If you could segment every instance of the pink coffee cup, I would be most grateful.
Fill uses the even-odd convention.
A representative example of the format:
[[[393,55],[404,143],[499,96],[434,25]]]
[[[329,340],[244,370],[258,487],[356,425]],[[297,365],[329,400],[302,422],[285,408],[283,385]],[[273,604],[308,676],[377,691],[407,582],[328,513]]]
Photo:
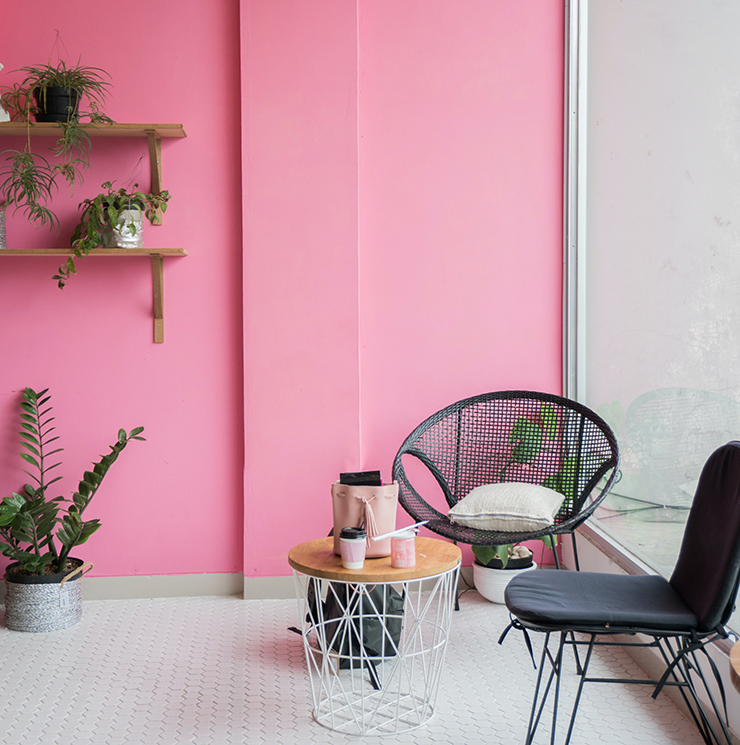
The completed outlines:
[[[362,569],[364,564],[366,550],[367,534],[365,530],[361,528],[348,527],[341,529],[340,536],[340,548],[342,561],[344,568],[351,569]]]

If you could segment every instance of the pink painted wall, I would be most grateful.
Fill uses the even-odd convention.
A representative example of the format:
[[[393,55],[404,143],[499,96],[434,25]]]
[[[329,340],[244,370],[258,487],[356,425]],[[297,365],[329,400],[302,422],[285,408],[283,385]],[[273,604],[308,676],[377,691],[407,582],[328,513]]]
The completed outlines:
[[[241,571],[250,577],[288,574],[285,556],[290,545],[326,533],[332,521],[328,486],[340,470],[380,467],[386,477],[399,442],[425,416],[453,400],[482,391],[513,387],[560,391],[560,355],[562,68],[563,0],[239,0],[133,0],[125,6],[129,22],[112,24],[109,4],[89,0],[5,2],[0,38],[3,83],[13,79],[8,70],[47,60],[58,28],[70,58],[109,70],[115,85],[107,111],[117,121],[182,121],[190,137],[164,143],[164,182],[174,195],[163,226],[146,231],[148,245],[185,247],[190,255],[165,266],[165,344],[151,342],[151,282],[148,261],[86,260],[63,293],[53,285],[54,259],[4,259],[0,268],[0,350],[0,495],[24,483],[16,436],[19,392],[25,385],[52,388],[64,453],[67,492],[120,426],[146,425],[148,443],[136,443],[123,455],[91,510],[105,525],[82,551],[100,576]],[[64,224],[58,238],[31,231],[16,217],[7,228],[11,247],[65,246],[79,202],[106,179],[147,181],[146,159],[135,176],[144,141],[93,141],[93,168],[74,196],[62,190],[55,203]],[[27,33],[29,12],[40,22]]]
[[[326,534],[331,524],[329,484],[341,469],[381,468],[386,478],[399,443],[422,419],[452,401],[488,390],[520,388],[561,392],[562,101],[563,0],[358,0],[242,0],[244,193],[245,401],[246,462],[245,573],[249,577],[287,574],[286,552],[292,544]]]
[[[0,495],[5,496],[25,483],[17,439],[18,394],[24,386],[51,387],[65,464],[62,492],[69,495],[88,464],[112,442],[119,427],[146,426],[147,443],[133,443],[110,473],[89,514],[101,519],[104,527],[77,553],[95,564],[94,574],[115,576],[242,571],[243,480],[240,147],[238,3],[231,0],[132,0],[121,7],[97,0],[5,0],[0,27],[0,82],[7,84],[18,78],[9,71],[49,60],[57,28],[70,60],[107,69],[114,84],[106,111],[117,122],[183,122],[189,138],[163,142],[164,185],[173,195],[163,226],[145,230],[146,245],[187,248],[189,257],[165,262],[165,344],[152,344],[151,274],[148,259],[80,261],[79,274],[60,292],[50,278],[58,263],[54,258],[4,259],[0,265],[0,351]],[[93,141],[92,168],[74,195],[62,188],[54,203],[63,223],[59,236],[28,228],[19,217],[8,219],[9,247],[66,246],[81,198],[96,194],[102,181],[112,179],[123,185],[133,177],[148,189],[148,159],[136,166],[146,149],[144,140]]]

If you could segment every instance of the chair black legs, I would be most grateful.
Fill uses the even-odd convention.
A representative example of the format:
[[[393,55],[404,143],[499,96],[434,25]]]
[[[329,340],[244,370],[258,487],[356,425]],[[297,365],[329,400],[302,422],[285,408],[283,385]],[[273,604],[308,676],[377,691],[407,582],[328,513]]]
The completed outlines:
[[[576,642],[570,631],[560,631],[557,650],[554,657],[549,645],[551,633],[546,633],[535,690],[525,744],[530,745],[532,743],[554,680],[554,696],[551,729],[550,744],[554,745],[557,731],[557,721],[561,687],[561,675],[563,663],[563,653],[566,645],[571,644],[575,647]],[[577,673],[580,677],[579,685],[576,694],[564,745],[568,744],[570,740],[584,683],[594,644],[595,637],[592,637],[588,646],[588,650],[583,667],[579,663]],[[541,694],[546,661],[549,662],[550,670],[547,681]]]
[[[631,642],[597,641],[598,634],[590,634],[586,640],[578,641],[570,630],[546,631],[536,683],[525,743],[532,744],[548,700],[552,696],[552,716],[550,736],[550,744],[555,745],[561,692],[561,684],[566,646],[572,646],[577,658],[577,646],[586,646],[587,650],[582,664],[576,663],[576,674],[579,679],[573,702],[570,719],[563,745],[570,743],[583,689],[585,683],[607,683],[638,684],[656,686],[653,697],[657,696],[664,685],[678,688],[706,745],[733,745],[726,721],[727,716],[724,693],[720,683],[719,689],[724,711],[720,710],[696,655],[699,650],[706,653],[701,643],[692,643],[690,639],[664,637],[656,637],[650,642]],[[636,679],[624,679],[588,677],[588,672],[595,646],[620,646],[653,647],[659,650],[667,667],[668,672],[661,681]],[[710,715],[701,703],[697,686],[701,681],[701,692],[708,701],[714,716]],[[710,665],[716,677],[719,673],[711,660]],[[554,643],[551,650],[551,637],[557,640],[557,649]],[[545,668],[549,670],[545,679]]]

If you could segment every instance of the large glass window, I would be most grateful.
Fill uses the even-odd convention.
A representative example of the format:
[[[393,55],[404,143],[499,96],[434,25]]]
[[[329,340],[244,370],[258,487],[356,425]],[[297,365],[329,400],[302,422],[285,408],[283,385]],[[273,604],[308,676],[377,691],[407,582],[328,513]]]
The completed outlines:
[[[623,455],[622,477],[598,514],[599,524],[647,563],[668,576],[672,570],[701,467],[714,448],[740,436],[740,58],[736,50],[740,28],[740,4],[714,0],[581,0],[581,9],[589,13],[581,28],[581,56],[587,51],[586,133],[582,132],[577,156],[581,159],[581,244],[578,249],[580,289],[578,364],[578,395],[613,426]]]

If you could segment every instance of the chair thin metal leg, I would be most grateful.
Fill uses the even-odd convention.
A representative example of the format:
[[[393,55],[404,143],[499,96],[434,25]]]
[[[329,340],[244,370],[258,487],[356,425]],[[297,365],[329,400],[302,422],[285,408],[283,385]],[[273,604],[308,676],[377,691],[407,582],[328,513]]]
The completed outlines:
[[[552,725],[550,743],[554,745],[557,728],[557,719],[560,691],[561,674],[563,659],[563,651],[566,643],[566,632],[560,632],[557,652],[554,658],[549,648],[550,635],[548,631],[543,647],[533,700],[525,745],[531,745],[544,710],[545,705],[552,689],[553,692],[553,706]],[[540,696],[546,660],[551,665],[547,681]],[[553,679],[555,683],[553,688]]]
[[[530,745],[534,737],[549,689],[552,679],[553,674],[551,670],[547,685],[538,711],[537,708],[539,693],[545,668],[545,661],[548,655],[548,645],[551,633],[547,632],[545,636],[535,688],[530,715],[525,745]]]
[[[578,665],[579,669],[580,681],[575,698],[567,734],[564,745],[568,745],[571,737],[583,688],[586,681],[587,672],[590,662],[596,639],[596,635],[592,634],[590,639],[588,648],[583,666]],[[572,636],[574,633],[570,632]]]
[[[580,571],[580,567],[578,554],[576,540],[576,534],[574,530],[571,534],[572,542],[576,571]]]

